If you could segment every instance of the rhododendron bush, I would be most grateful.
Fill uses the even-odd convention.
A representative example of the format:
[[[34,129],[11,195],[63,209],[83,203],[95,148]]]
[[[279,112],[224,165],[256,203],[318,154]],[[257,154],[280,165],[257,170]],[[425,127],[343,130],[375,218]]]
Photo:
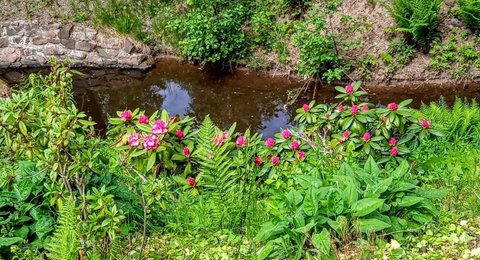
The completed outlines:
[[[362,101],[365,94],[358,83],[338,88],[340,104],[303,104],[297,111],[295,127],[280,130],[274,136],[266,137],[248,130],[241,133],[235,131],[235,124],[229,129],[220,129],[207,117],[197,125],[194,118],[171,115],[164,110],[149,115],[139,109],[127,108],[109,119],[108,132],[102,137],[95,135],[93,122],[75,108],[71,94],[71,75],[67,67],[55,66],[48,77],[31,77],[31,89],[22,89],[0,103],[1,156],[14,164],[18,161],[27,160],[49,174],[43,187],[28,187],[14,176],[7,175],[2,187],[8,187],[11,181],[16,193],[0,193],[3,197],[16,195],[22,197],[39,196],[54,210],[61,210],[65,202],[77,216],[71,218],[81,226],[71,245],[78,245],[78,254],[108,256],[116,243],[130,243],[118,238],[139,236],[134,255],[140,258],[151,253],[143,251],[149,242],[146,238],[156,232],[213,234],[222,229],[244,238],[250,256],[256,254],[258,259],[316,256],[320,257],[331,256],[335,246],[372,233],[385,232],[399,238],[408,230],[414,230],[433,220],[438,211],[432,201],[441,195],[440,191],[421,189],[415,176],[415,169],[411,167],[409,155],[420,143],[441,134],[430,119],[416,116],[416,112],[408,107],[409,101],[378,106]],[[9,232],[6,236],[10,246],[35,239],[30,233]],[[16,214],[7,202],[0,206],[8,214]],[[32,228],[10,223],[8,228],[26,230]],[[22,196],[19,182],[29,189],[28,195]],[[52,233],[51,222],[41,237]],[[44,252],[45,245],[35,246],[38,253]],[[56,247],[50,245],[48,251],[52,256]],[[54,232],[65,232],[63,227]]]

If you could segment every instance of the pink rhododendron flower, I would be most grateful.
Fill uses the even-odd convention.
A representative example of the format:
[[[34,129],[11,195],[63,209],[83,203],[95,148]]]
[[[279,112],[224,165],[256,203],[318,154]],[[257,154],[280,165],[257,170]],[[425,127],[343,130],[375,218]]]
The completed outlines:
[[[338,111],[341,112],[343,112],[345,108],[344,105],[340,104],[338,107]]]
[[[280,160],[279,157],[273,156],[271,159],[271,161],[275,166],[278,165]]]
[[[357,115],[359,111],[359,107],[357,105],[353,105],[351,108],[351,111],[352,115]]]
[[[351,85],[347,85],[345,88],[345,92],[348,94],[352,94],[354,91],[354,87]]]
[[[259,166],[263,164],[263,161],[261,156],[257,156],[254,161],[257,166]]]
[[[284,130],[283,130],[281,134],[284,139],[289,139],[292,135],[290,131],[291,130],[286,129]]]
[[[236,143],[237,147],[241,147],[245,146],[246,142],[246,137],[244,136],[239,136],[236,141]]]
[[[306,153],[300,150],[298,152],[298,156],[300,160],[303,160],[304,159],[306,155],[304,154]]]
[[[291,149],[294,150],[298,150],[300,146],[300,143],[297,141],[293,141],[291,144]]]
[[[392,111],[396,111],[398,109],[398,105],[397,104],[393,102],[393,103],[388,104],[387,108]]]
[[[131,121],[132,117],[132,115],[131,111],[127,110],[126,110],[122,112],[120,117],[122,121],[129,122],[127,121]]]
[[[345,139],[349,139],[350,135],[349,131],[347,130],[342,133],[344,134],[342,134]]]
[[[134,147],[138,146],[140,144],[140,140],[142,137],[142,135],[137,133],[135,134],[131,134],[129,137],[128,144],[129,146]]]
[[[362,111],[368,111],[369,109],[369,107],[367,105],[363,105],[362,107]]]
[[[219,146],[223,144],[229,136],[230,135],[226,132],[223,132],[218,134],[214,137],[213,143],[215,143],[213,144]]]
[[[145,150],[153,150],[157,148],[158,146],[159,141],[155,135],[147,135],[144,139],[142,144]]]
[[[189,157],[191,153],[190,148],[188,147],[184,147],[183,150],[183,154],[187,157]]]
[[[390,155],[395,157],[396,156],[398,155],[399,151],[397,147],[392,147],[390,150]]]
[[[304,111],[304,112],[308,112],[310,109],[309,105],[307,104],[303,104],[303,107],[302,107]]]
[[[329,119],[331,115],[328,113],[325,114],[326,119]]]
[[[424,129],[429,129],[431,125],[431,121],[428,121],[422,118],[419,119],[420,123]]]
[[[362,139],[363,139],[364,142],[369,142],[371,138],[371,134],[369,132],[365,132],[365,134],[364,134]]]
[[[184,136],[184,134],[182,130],[178,129],[177,131],[176,129],[176,136],[180,139],[182,139]]]
[[[159,135],[166,134],[168,130],[168,127],[166,122],[162,120],[157,120],[153,123],[152,128],[152,132],[157,135]]]
[[[145,115],[140,115],[138,119],[138,122],[141,124],[148,124],[149,122],[149,118]]]
[[[389,145],[391,146],[395,146],[397,143],[397,139],[393,137],[389,139]]]
[[[269,148],[272,148],[275,144],[276,143],[274,138],[268,138],[265,142],[265,146]]]
[[[191,177],[190,177],[186,179],[188,180],[187,181],[189,185],[193,187],[194,185],[195,187],[195,179]]]

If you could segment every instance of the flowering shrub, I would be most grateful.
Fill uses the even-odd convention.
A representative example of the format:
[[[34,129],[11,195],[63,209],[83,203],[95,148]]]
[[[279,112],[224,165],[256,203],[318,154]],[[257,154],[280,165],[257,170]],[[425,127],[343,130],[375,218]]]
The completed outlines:
[[[384,107],[377,107],[370,103],[361,101],[366,94],[360,87],[362,82],[357,82],[344,88],[335,87],[340,94],[335,97],[343,101],[337,104],[320,104],[316,105],[314,101],[298,110],[295,119],[299,124],[305,127],[305,134],[313,138],[320,138],[331,153],[351,153],[365,157],[370,154],[380,162],[396,159],[407,156],[420,141],[432,136],[439,136],[443,134],[432,127],[432,122],[423,118],[417,118],[408,106],[412,100],[406,100],[399,103],[391,103]],[[309,109],[305,109],[307,105]]]

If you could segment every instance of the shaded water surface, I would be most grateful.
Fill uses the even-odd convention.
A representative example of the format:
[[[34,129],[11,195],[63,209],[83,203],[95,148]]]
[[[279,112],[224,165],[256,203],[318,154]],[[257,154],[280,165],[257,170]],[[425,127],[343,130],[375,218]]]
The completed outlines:
[[[154,69],[147,72],[118,70],[83,70],[85,75],[75,78],[74,83],[75,98],[80,108],[99,123],[98,128],[105,129],[108,116],[114,116],[118,110],[139,108],[149,114],[161,109],[166,109],[172,114],[196,116],[199,121],[209,114],[215,123],[223,128],[229,127],[233,122],[237,122],[237,130],[242,131],[249,128],[263,132],[267,136],[272,135],[280,129],[290,125],[294,110],[313,96],[313,85],[307,92],[302,92],[295,105],[287,107],[288,91],[304,86],[304,82],[292,80],[285,77],[274,77],[265,73],[238,71],[227,73],[210,68],[203,69],[171,59],[164,59],[156,65]],[[480,83],[464,85],[409,86],[390,88],[371,87],[367,98],[371,103],[384,104],[410,98],[414,99],[413,106],[418,107],[422,102],[426,103],[443,99],[448,103],[452,103],[456,96],[471,99],[480,99]],[[319,102],[333,102],[336,92],[332,86],[318,87],[315,92],[315,99]],[[3,71],[0,75],[8,81],[13,82],[26,72]]]

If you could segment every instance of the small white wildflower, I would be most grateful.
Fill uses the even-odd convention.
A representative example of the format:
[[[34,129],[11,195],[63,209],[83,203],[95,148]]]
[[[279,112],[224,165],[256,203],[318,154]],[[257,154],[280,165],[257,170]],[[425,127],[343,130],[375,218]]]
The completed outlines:
[[[460,220],[460,225],[463,226],[467,225],[468,221],[466,220],[462,220],[461,222]]]
[[[479,256],[480,254],[480,248],[476,248],[471,250],[471,255],[474,256]]]
[[[390,243],[392,248],[393,249],[397,249],[401,247],[400,243],[397,241],[393,239],[392,239]]]

